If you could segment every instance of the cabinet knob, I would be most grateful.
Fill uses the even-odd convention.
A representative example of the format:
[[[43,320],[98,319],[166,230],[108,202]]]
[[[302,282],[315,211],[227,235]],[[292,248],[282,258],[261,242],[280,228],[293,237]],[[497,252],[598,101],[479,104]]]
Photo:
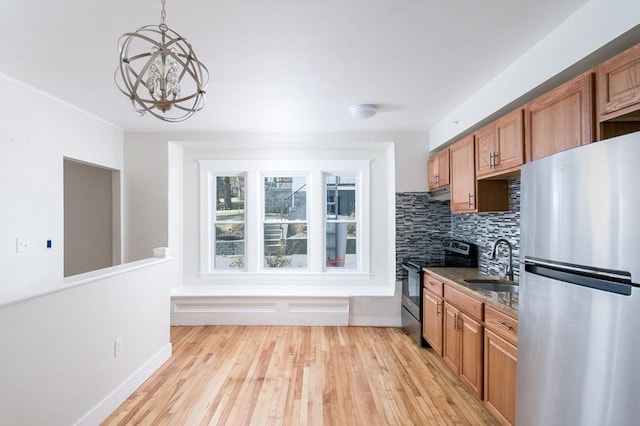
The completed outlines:
[[[489,165],[490,169],[493,169],[494,167],[494,154],[492,151],[489,156]]]
[[[473,205],[472,200],[474,196],[470,193],[468,195],[468,205],[469,207],[473,207]]]

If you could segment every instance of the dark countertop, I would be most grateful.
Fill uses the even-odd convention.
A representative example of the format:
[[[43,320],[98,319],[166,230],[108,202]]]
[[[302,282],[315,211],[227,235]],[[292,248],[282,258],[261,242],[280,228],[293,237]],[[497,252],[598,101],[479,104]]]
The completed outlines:
[[[516,318],[518,317],[518,305],[519,295],[516,293],[496,292],[477,288],[473,288],[464,281],[467,279],[489,279],[500,278],[480,273],[477,268],[447,267],[424,267],[423,270],[428,271],[438,278],[454,286],[464,292],[482,300],[488,305],[506,314]]]

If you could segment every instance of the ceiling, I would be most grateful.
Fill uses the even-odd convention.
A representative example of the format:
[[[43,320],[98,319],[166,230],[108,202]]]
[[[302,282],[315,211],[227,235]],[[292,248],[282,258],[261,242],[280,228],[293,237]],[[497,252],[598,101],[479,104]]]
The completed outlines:
[[[0,0],[0,73],[23,82],[116,125],[127,132],[156,131],[195,132],[341,132],[364,131],[426,131],[583,5],[584,0],[166,0],[166,25],[190,41],[199,58],[211,73],[205,109],[183,123],[166,123],[148,115],[141,118],[114,84],[113,75],[118,63],[117,41],[121,34],[160,22],[161,0]],[[380,113],[371,119],[357,120],[350,117],[349,106],[369,102],[380,106]]]

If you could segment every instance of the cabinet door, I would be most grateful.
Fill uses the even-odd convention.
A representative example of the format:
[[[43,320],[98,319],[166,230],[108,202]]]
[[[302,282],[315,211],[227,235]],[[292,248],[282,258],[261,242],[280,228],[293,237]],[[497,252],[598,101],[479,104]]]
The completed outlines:
[[[521,108],[506,115],[487,126],[479,130],[475,134],[476,166],[476,174],[478,178],[496,176],[503,173],[517,170],[524,162],[524,114]]]
[[[429,190],[433,190],[438,187],[437,183],[438,175],[438,156],[434,154],[434,155],[430,156],[428,160],[428,186]]]
[[[493,159],[493,165],[494,171],[504,171],[517,169],[524,164],[524,139],[523,110],[519,109],[497,120],[495,124],[495,148]]]
[[[446,186],[450,184],[450,165],[449,150],[448,148],[441,151],[437,153],[438,163],[438,170],[437,183],[439,187]]]
[[[451,209],[453,212],[474,211],[476,207],[475,173],[474,136],[470,135],[450,146],[451,180]]]
[[[640,43],[605,62],[598,67],[598,94],[600,109],[600,121],[604,121],[632,111],[640,110]]]
[[[429,190],[433,190],[445,186],[449,185],[450,181],[449,152],[448,148],[436,153],[429,157],[428,164]]]
[[[462,312],[460,313],[459,328],[461,343],[460,368],[460,377],[475,394],[480,399],[482,399],[483,387],[483,326]]]
[[[528,160],[532,161],[551,154],[593,142],[593,73],[585,73],[540,97],[527,105],[527,128]]]
[[[475,134],[476,168],[476,173],[478,177],[492,173],[494,166],[494,157],[496,149],[496,130],[495,123],[493,123],[479,130]]]
[[[460,337],[458,331],[459,311],[455,308],[445,302],[444,304],[443,341],[443,346],[442,357],[445,362],[457,375],[459,374],[460,356]]]
[[[485,407],[504,425],[515,425],[516,409],[517,360],[517,348],[488,329],[485,329],[484,370],[484,391]]]
[[[425,289],[423,292],[423,336],[431,346],[434,352],[441,356],[442,356],[443,324],[443,300]]]

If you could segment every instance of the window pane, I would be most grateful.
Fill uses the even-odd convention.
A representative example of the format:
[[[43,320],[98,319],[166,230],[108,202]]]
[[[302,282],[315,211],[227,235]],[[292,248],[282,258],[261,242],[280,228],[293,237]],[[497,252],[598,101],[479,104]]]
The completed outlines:
[[[357,268],[357,264],[356,223],[352,222],[326,222],[326,268],[333,268],[341,267],[345,268]]]
[[[333,219],[350,219],[352,220],[356,218],[356,175],[326,175],[325,179],[326,197],[326,218],[330,220]]]
[[[244,224],[215,224],[215,251],[214,268],[217,270],[244,270],[244,249],[245,245]]]
[[[245,190],[244,183],[244,176],[216,176],[216,194],[215,221],[244,221],[244,194]]]
[[[264,226],[264,268],[307,268],[307,225],[303,223],[266,223]]]
[[[265,221],[272,221],[306,220],[306,177],[292,177],[266,177],[264,181]]]

